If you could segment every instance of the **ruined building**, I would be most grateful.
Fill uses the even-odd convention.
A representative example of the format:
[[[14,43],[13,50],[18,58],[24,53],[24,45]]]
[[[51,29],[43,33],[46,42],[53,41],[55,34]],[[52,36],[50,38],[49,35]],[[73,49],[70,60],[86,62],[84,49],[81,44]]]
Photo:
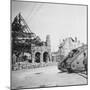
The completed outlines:
[[[42,42],[44,43],[40,46],[38,46],[34,44],[32,44],[31,48],[32,62],[34,63],[35,62],[40,63],[47,62],[51,61],[51,50],[50,41],[50,37],[51,36],[47,35],[46,40],[46,42]]]
[[[46,37],[46,41],[44,42],[45,41],[41,41],[40,37],[36,35],[36,34],[31,31],[24,19],[20,13],[14,18],[14,21],[12,23],[12,57],[14,53],[14,58],[15,56],[16,54],[17,59],[20,57],[21,57],[21,61],[19,58],[19,63],[20,62],[24,61],[23,60],[24,55],[25,56],[27,57],[25,59],[24,57],[25,61],[27,58],[28,60],[29,61],[34,64],[35,63],[42,63],[40,64],[45,63],[47,63],[51,61],[52,60],[51,57],[51,50],[50,37],[48,34]],[[18,60],[16,60],[17,63],[18,61]],[[12,59],[14,60],[16,59]],[[17,54],[18,53],[20,54]]]
[[[52,55],[52,61],[59,61],[63,59],[64,57],[68,55],[71,50],[75,49],[84,45],[83,43],[82,43],[78,40],[77,40],[76,36],[74,40],[72,37],[67,37],[69,38],[64,39],[60,44],[59,48],[57,52],[53,52]]]
[[[60,55],[62,55],[67,56],[69,52],[73,49],[80,47],[84,44],[82,43],[78,40],[77,40],[76,36],[74,40],[72,37],[67,37],[69,38],[64,39],[62,43],[60,43],[59,49]]]

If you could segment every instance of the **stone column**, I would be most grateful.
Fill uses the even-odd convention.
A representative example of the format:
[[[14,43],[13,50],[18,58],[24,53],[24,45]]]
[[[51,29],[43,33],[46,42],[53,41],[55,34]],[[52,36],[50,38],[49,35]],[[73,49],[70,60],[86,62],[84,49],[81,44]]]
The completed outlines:
[[[40,63],[43,64],[43,52],[41,52],[40,59]]]
[[[32,62],[34,65],[35,61],[35,54],[32,54]]]
[[[49,58],[49,62],[52,62],[51,52],[49,52],[48,55]]]

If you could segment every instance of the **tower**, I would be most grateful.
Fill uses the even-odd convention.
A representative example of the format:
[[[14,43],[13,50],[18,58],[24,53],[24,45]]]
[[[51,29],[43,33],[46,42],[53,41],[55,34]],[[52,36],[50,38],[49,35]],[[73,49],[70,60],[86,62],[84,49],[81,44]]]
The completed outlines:
[[[49,57],[49,61],[52,61],[51,52],[51,46],[50,35],[47,35],[46,38],[46,44],[48,51]]]
[[[50,35],[47,35],[46,38],[46,45],[50,48],[51,48],[51,44],[49,43],[51,43],[50,39]]]

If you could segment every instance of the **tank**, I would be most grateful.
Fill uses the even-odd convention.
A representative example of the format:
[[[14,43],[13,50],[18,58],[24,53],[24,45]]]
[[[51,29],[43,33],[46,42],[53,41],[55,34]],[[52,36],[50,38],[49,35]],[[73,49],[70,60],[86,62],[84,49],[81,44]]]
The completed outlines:
[[[84,45],[84,46],[71,50],[69,54],[60,61],[58,63],[58,69],[64,72],[70,72],[68,73],[77,72],[87,71],[87,62],[88,58],[87,51],[87,45]]]

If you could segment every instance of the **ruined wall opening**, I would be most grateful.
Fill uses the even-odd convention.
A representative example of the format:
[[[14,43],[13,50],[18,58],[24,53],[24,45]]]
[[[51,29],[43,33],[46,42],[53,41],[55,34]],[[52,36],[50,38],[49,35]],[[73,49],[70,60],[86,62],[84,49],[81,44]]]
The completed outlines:
[[[44,52],[43,55],[43,62],[45,62],[49,61],[49,56],[48,52]]]
[[[36,52],[35,57],[35,61],[36,63],[40,63],[40,53],[38,52]]]

